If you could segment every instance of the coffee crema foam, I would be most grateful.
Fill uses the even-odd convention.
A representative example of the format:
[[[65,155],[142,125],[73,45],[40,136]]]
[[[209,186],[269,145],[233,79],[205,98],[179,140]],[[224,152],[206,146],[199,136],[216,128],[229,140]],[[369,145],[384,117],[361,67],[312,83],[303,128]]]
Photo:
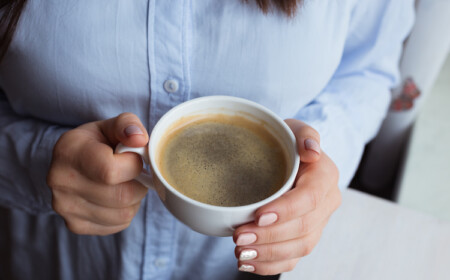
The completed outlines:
[[[193,199],[204,203],[221,206],[239,206],[258,202],[272,195],[284,185],[287,175],[287,157],[280,143],[261,123],[257,123],[241,116],[220,114],[207,114],[183,118],[170,127],[161,140],[157,159],[159,168],[163,176],[169,184],[185,195]]]

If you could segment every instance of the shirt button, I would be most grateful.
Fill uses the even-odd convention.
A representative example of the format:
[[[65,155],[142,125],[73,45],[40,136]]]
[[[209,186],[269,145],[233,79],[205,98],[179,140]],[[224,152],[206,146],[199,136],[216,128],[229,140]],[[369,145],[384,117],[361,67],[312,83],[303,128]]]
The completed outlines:
[[[174,93],[178,91],[179,87],[178,81],[173,79],[169,79],[165,81],[163,86],[164,86],[165,91],[169,93]]]
[[[167,265],[167,261],[166,259],[158,258],[154,261],[154,265],[158,268],[163,268]]]

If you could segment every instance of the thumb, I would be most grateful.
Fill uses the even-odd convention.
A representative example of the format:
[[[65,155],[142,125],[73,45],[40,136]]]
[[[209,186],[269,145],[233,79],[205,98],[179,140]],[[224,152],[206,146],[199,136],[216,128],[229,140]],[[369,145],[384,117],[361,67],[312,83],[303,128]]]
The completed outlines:
[[[145,146],[148,142],[149,138],[147,131],[143,125],[140,120],[135,114],[129,113],[122,113],[116,117],[99,122],[99,127],[103,134],[107,139],[112,146],[116,146],[119,142],[127,146],[132,147],[141,147]]]
[[[319,160],[321,151],[320,144],[320,136],[318,132],[314,129],[305,123],[299,120],[291,119],[284,120],[293,132],[295,136],[297,141],[300,158],[301,161],[310,163],[315,162]]]

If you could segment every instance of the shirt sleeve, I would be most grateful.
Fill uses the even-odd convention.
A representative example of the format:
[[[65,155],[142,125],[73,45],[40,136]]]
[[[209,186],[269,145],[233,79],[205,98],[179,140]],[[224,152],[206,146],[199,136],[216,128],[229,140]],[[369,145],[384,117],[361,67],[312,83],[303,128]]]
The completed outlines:
[[[340,173],[339,186],[342,190],[347,187],[357,168],[363,152],[365,144],[375,136],[387,112],[391,98],[390,90],[398,83],[399,77],[398,65],[402,50],[403,43],[413,25],[414,17],[414,10],[413,1],[405,0],[396,1],[358,1],[353,11],[348,33],[341,61],[331,80],[318,96],[313,101],[298,112],[295,118],[302,120],[314,127],[321,134],[321,147],[332,159],[336,164]]]
[[[33,214],[40,213],[53,213],[51,206],[51,192],[46,183],[46,177],[51,161],[53,146],[59,138],[68,128],[60,127],[34,118],[28,117],[20,116],[13,111],[4,93],[0,89],[0,184],[0,205],[11,208],[21,209]]]

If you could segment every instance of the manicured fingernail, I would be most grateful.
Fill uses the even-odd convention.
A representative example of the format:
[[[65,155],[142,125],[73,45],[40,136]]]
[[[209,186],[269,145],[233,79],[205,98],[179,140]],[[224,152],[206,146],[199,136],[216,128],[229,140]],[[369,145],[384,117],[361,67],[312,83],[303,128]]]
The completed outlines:
[[[135,125],[131,125],[127,127],[126,127],[124,131],[126,135],[126,136],[137,135],[143,135],[143,131],[137,126]]]
[[[244,264],[240,266],[239,269],[240,271],[247,272],[254,272],[255,270],[254,266],[250,265],[244,265]]]
[[[320,145],[315,140],[311,138],[306,138],[304,142],[304,146],[306,150],[310,150],[315,152],[319,154],[320,154]]]
[[[239,260],[244,261],[248,260],[252,260],[256,258],[257,256],[257,251],[255,250],[249,249],[245,249],[247,250],[244,250],[240,253]]]
[[[257,238],[256,234],[252,233],[243,233],[239,235],[236,241],[236,245],[238,246],[242,246],[249,245],[255,242]]]
[[[258,222],[258,226],[267,226],[272,224],[276,222],[278,218],[277,214],[273,213],[266,213],[259,217]]]

